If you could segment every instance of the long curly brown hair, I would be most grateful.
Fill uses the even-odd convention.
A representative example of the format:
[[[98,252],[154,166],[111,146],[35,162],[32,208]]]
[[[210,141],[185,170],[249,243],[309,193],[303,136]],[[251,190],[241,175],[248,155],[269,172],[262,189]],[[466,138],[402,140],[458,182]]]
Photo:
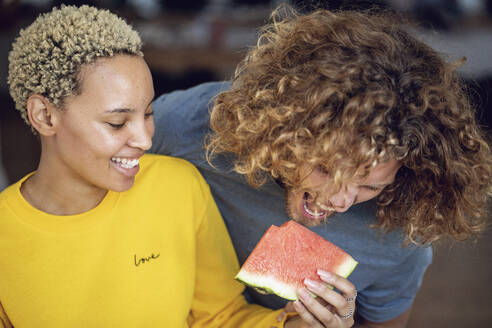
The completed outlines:
[[[409,34],[398,19],[385,13],[319,10],[301,17],[295,13],[279,19],[277,10],[272,16],[273,23],[264,28],[256,47],[250,50],[236,70],[231,90],[219,94],[211,113],[212,132],[207,141],[208,157],[225,152],[235,154],[235,171],[245,175],[253,187],[261,186],[269,176],[280,178],[287,187],[294,187],[300,182],[299,169],[301,164],[320,166],[332,174],[338,186],[355,175],[359,167],[366,163],[376,164],[393,158],[403,163],[394,183],[378,195],[377,226],[387,231],[401,226],[410,242],[429,243],[447,235],[461,240],[483,230],[487,200],[491,194],[492,157],[488,144],[477,123],[465,89],[456,72],[460,63],[448,63],[435,51]]]

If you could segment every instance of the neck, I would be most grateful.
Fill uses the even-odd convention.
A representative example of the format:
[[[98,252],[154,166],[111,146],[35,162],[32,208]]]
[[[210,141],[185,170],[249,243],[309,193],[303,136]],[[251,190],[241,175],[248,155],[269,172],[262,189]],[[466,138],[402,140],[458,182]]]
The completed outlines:
[[[107,190],[99,188],[88,183],[81,183],[80,179],[63,173],[63,168],[54,163],[50,163],[41,159],[37,172],[27,179],[21,186],[21,193],[26,200],[34,207],[49,214],[58,215],[72,215],[86,212],[97,206],[106,195]]]

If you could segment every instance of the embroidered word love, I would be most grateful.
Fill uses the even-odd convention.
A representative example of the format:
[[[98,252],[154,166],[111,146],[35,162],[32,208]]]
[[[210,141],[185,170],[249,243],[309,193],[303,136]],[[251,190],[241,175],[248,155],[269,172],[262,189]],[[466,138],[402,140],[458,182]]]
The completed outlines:
[[[147,262],[150,262],[150,260],[156,259],[160,256],[159,252],[158,254],[153,254],[153,252],[150,256],[146,257],[142,257],[137,260],[137,256],[135,253],[134,258],[134,263],[137,267],[141,264],[143,264]]]

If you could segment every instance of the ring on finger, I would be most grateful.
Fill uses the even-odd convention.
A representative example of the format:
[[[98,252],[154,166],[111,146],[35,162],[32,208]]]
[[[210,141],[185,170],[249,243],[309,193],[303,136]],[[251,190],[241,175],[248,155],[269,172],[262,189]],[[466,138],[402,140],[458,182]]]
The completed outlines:
[[[346,301],[349,303],[354,301],[356,299],[357,295],[357,290],[355,290],[355,295],[352,297],[346,297]]]
[[[349,313],[346,315],[339,315],[341,319],[348,319],[352,317],[354,313],[354,310],[351,306],[349,309]]]

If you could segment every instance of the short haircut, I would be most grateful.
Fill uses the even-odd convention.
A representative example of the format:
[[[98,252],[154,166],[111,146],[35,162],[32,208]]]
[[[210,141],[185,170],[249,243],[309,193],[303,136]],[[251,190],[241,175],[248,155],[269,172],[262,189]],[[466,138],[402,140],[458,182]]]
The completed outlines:
[[[40,16],[29,26],[21,31],[12,46],[9,56],[9,67],[8,82],[10,89],[10,93],[15,103],[16,109],[20,111],[22,118],[30,125],[26,108],[27,99],[34,94],[39,94],[45,97],[59,108],[63,108],[63,100],[68,96],[78,94],[80,90],[80,81],[78,75],[82,65],[91,63],[100,57],[108,57],[118,54],[125,54],[143,56],[141,51],[142,43],[138,33],[122,19],[107,10],[99,9],[84,5],[80,7],[70,6],[62,6]]]

